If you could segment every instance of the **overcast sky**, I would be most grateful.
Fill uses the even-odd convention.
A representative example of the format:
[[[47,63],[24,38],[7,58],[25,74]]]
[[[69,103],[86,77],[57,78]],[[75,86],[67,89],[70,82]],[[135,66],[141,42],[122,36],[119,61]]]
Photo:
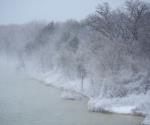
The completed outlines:
[[[0,0],[0,24],[19,23],[26,23],[32,21],[39,21],[43,20],[48,21],[54,20],[55,21],[64,21],[68,19],[75,19],[79,20],[84,18],[85,17],[89,14],[93,12],[94,12],[95,8],[98,3],[102,3],[107,1],[111,6],[116,7],[121,5],[124,1],[125,0]]]

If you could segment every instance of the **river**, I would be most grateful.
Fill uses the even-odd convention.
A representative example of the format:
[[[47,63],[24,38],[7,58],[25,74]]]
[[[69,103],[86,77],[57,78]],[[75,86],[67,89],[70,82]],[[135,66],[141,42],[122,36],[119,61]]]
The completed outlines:
[[[0,125],[139,125],[143,118],[139,117],[123,115],[108,114],[96,113],[88,112],[87,107],[87,102],[86,100],[74,101],[64,100],[60,98],[61,92],[60,90],[53,88],[45,86],[44,84],[39,81],[31,79],[27,76],[12,70],[11,71],[6,68],[1,68],[0,71]]]

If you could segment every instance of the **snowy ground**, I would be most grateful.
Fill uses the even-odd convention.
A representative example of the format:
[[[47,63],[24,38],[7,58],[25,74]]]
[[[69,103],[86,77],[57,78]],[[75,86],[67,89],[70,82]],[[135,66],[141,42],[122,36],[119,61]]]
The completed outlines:
[[[150,110],[149,108],[150,104],[150,99],[149,101],[150,93],[146,93],[148,94],[132,95],[125,97],[121,98],[105,99],[102,98],[90,99],[88,103],[88,107],[90,111],[101,111],[117,113],[125,114],[129,114],[145,116],[145,115],[149,114]]]
[[[80,100],[84,98],[85,97],[81,94],[74,91],[72,91],[64,90],[61,95],[61,98],[68,100]]]

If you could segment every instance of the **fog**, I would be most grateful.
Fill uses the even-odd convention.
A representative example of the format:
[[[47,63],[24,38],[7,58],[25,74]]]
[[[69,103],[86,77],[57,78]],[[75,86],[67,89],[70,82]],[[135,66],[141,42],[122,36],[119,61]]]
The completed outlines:
[[[2,63],[9,63],[18,70],[27,74],[32,78],[42,81],[47,85],[49,85],[69,91],[78,93],[89,98],[88,108],[90,111],[107,112],[111,112],[127,114],[133,114],[145,116],[148,116],[150,112],[149,104],[150,90],[150,66],[149,68],[150,60],[150,41],[149,43],[150,35],[150,4],[146,2],[138,0],[131,1],[127,1],[118,9],[111,7],[108,3],[98,4],[93,12],[89,13],[84,19],[80,20],[71,19],[66,21],[55,21],[43,22],[35,21],[24,24],[20,24],[0,25],[0,58]]]

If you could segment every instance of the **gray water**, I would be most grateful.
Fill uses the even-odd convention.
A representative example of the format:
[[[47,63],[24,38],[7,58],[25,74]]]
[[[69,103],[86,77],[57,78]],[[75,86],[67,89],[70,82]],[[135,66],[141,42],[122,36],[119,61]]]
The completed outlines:
[[[60,98],[60,94],[61,94],[60,90],[53,88],[45,86],[44,84],[38,81],[31,79],[30,79],[26,76],[15,72],[4,69],[0,71],[0,125],[139,125],[143,118],[130,116],[109,114],[96,113],[88,112],[87,109],[87,102],[86,100],[80,101],[67,101]]]

